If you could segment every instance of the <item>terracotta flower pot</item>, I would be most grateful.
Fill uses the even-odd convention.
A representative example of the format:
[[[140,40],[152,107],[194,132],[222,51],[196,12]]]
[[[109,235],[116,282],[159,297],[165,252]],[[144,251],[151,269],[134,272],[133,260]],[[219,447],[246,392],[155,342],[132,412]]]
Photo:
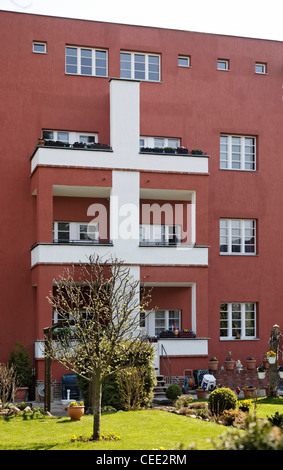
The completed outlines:
[[[206,399],[207,395],[207,390],[200,389],[196,389],[197,397],[199,399]]]
[[[232,361],[225,361],[225,366],[226,370],[233,370],[235,365],[235,361],[231,360]]]
[[[29,389],[28,387],[20,387],[16,389],[14,399],[15,402],[24,402],[26,399],[27,393]]]
[[[82,416],[84,413],[84,406],[68,406],[67,409],[68,415],[70,416],[71,420],[80,420]]]
[[[244,396],[246,398],[253,398],[253,396],[255,389],[254,387],[251,387],[247,388],[243,388]]]
[[[248,359],[247,358],[246,363],[247,370],[254,370],[256,365],[256,360],[254,359]]]
[[[213,371],[217,371],[218,369],[219,361],[209,361],[209,367],[208,365],[209,370]]]

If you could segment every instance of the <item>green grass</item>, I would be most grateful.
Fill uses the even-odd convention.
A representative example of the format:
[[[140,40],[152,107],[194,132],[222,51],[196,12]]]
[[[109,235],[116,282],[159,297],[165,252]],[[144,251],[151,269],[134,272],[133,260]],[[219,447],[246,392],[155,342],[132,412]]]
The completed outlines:
[[[115,450],[149,450],[163,448],[167,450],[175,449],[181,444],[187,449],[193,442],[199,450],[205,450],[214,449],[210,439],[216,440],[217,436],[225,432],[227,428],[221,425],[163,411],[162,410],[147,410],[116,413],[102,415],[102,421],[101,432],[106,435],[112,432],[121,437],[120,441],[80,442],[72,442],[72,435],[90,438],[92,431],[93,417],[84,415],[80,421],[75,422],[66,417],[58,418],[43,417],[36,419],[29,419],[25,420],[21,417],[14,417],[7,419],[0,417],[0,450]],[[268,399],[257,401],[257,417],[264,418],[272,415],[277,411],[283,414],[283,399]]]

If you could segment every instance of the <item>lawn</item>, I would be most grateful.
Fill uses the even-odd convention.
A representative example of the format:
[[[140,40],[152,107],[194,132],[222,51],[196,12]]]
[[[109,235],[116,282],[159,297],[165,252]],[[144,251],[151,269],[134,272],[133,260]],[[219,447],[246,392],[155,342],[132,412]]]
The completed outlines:
[[[0,450],[98,450],[102,451],[111,450],[149,450],[163,448],[167,450],[177,449],[180,444],[187,448],[194,442],[198,450],[205,450],[214,449],[210,439],[215,439],[228,429],[221,425],[163,411],[151,409],[147,410],[114,413],[102,415],[102,433],[106,435],[112,432],[119,436],[121,440],[113,441],[87,442],[72,441],[73,436],[79,437],[81,435],[87,438],[91,437],[93,417],[84,415],[80,421],[75,422],[66,417],[58,418],[53,418],[42,416],[41,418],[24,420],[22,417],[0,418]],[[257,416],[264,418],[273,415],[276,411],[283,413],[283,399],[267,399],[259,401],[257,408]]]

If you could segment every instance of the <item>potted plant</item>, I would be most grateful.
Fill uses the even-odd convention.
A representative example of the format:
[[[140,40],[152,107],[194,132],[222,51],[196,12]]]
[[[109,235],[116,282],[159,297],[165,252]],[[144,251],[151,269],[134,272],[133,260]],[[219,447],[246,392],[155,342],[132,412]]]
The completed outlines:
[[[225,360],[225,366],[226,370],[233,370],[235,365],[235,361],[230,357],[227,357]]]
[[[191,330],[184,329],[179,332],[179,337],[188,337],[192,338],[196,336],[195,335],[192,330]]]
[[[271,364],[275,364],[276,360],[276,353],[273,351],[271,350],[267,352],[267,359],[270,365]]]
[[[175,148],[171,147],[165,147],[164,149],[165,153],[175,154],[176,150]]]
[[[178,147],[177,150],[177,154],[188,154],[188,148],[181,146],[182,147]]]
[[[13,366],[15,372],[16,380],[16,388],[15,392],[14,397],[15,402],[21,402],[26,400],[27,394],[32,384],[33,377],[32,374],[31,359],[24,346],[24,345],[19,342],[17,342],[13,351],[10,353],[9,366]]]
[[[198,387],[196,390],[198,400],[199,399],[206,399],[207,395],[207,390],[205,386],[203,387]]]
[[[283,366],[280,366],[278,370],[279,374],[279,377],[282,378],[283,378]]]
[[[246,364],[247,370],[254,370],[256,365],[256,361],[254,357],[253,357],[250,356],[246,358]]]
[[[264,379],[265,377],[266,370],[265,369],[263,366],[261,366],[257,368],[258,376],[259,379]]]
[[[161,337],[159,338],[171,338],[175,337],[174,331],[166,330],[164,331],[162,331],[159,336]]]
[[[73,401],[67,406],[67,410],[69,417],[70,415],[71,420],[80,420],[82,416],[84,413],[84,402],[82,401],[78,404],[77,402]]]
[[[249,412],[249,411],[251,407],[251,402],[248,400],[243,400],[243,401],[239,403],[239,410],[240,410],[244,412]]]
[[[203,151],[199,149],[192,149],[191,154],[194,155],[203,155]]]
[[[219,361],[218,360],[216,357],[212,357],[209,361],[209,370],[214,371],[218,370]]]
[[[38,138],[38,146],[44,146],[45,144],[45,140],[42,138]]]
[[[255,392],[255,387],[252,385],[246,385],[243,389],[245,399],[246,398],[253,398],[254,390]]]

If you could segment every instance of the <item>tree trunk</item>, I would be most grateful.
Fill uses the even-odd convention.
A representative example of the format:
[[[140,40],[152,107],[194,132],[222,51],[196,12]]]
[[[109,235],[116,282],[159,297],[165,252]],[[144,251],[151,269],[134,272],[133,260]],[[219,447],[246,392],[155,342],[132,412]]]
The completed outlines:
[[[101,407],[102,385],[101,376],[100,372],[96,372],[93,377],[93,411],[94,415],[93,426],[93,438],[94,440],[98,440],[100,436],[101,413]]]

